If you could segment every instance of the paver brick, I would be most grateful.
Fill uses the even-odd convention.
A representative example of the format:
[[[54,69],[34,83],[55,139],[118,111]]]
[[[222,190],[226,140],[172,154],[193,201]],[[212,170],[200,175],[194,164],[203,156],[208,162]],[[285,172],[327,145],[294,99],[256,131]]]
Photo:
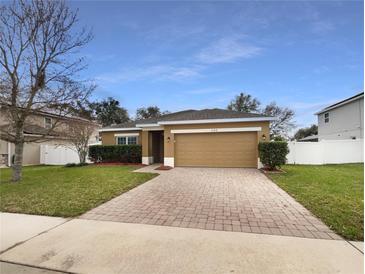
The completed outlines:
[[[126,222],[171,226],[188,228],[211,229],[225,231],[236,231],[313,238],[330,239],[338,240],[343,238],[332,232],[329,228],[289,195],[256,169],[232,168],[176,168],[162,172],[159,176],[97,207],[84,214],[80,218],[99,220]]]

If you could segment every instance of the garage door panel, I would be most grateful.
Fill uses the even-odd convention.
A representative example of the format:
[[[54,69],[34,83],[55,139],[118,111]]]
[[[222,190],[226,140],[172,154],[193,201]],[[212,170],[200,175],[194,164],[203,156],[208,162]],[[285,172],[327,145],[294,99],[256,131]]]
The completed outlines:
[[[216,133],[182,134],[175,134],[175,166],[195,166],[218,167],[257,167],[257,132],[243,132],[239,133]]]

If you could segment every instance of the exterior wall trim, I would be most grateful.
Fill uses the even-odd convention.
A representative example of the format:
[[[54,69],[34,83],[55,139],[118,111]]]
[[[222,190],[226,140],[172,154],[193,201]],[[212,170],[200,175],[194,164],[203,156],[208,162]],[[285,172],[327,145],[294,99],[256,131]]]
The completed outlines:
[[[136,127],[128,128],[109,128],[99,129],[99,132],[122,131],[143,130],[147,131],[156,130],[163,130],[163,126],[166,125],[173,125],[196,124],[200,124],[221,123],[244,122],[252,122],[269,121],[273,121],[278,119],[275,117],[252,117],[250,118],[238,118],[216,119],[212,119],[192,120],[170,121],[160,121],[156,123],[146,124],[136,124]]]
[[[160,125],[170,125],[189,124],[199,124],[218,123],[223,123],[242,122],[251,122],[258,121],[256,122],[263,121],[273,121],[278,119],[275,117],[254,117],[252,118],[238,118],[218,119],[212,119],[196,120],[192,120],[172,121],[161,121],[157,123]]]
[[[164,128],[159,126],[155,127],[150,127],[142,128],[142,131],[160,131],[164,130]]]
[[[147,165],[149,165],[153,163],[153,156],[149,156],[147,157],[142,157],[142,164]]]
[[[174,167],[174,157],[164,157],[164,165],[167,166]]]
[[[139,133],[118,133],[114,134],[115,137],[119,137],[130,136],[139,136]]]
[[[256,131],[260,131],[263,129],[260,127],[242,127],[240,128],[217,128],[197,129],[183,129],[171,130],[171,133],[176,134],[196,133],[210,133],[229,132],[241,132]]]
[[[160,125],[157,123],[152,123],[148,124],[136,124],[136,127],[144,128],[149,127],[157,127]]]
[[[142,130],[141,128],[135,127],[133,128],[110,128],[100,129],[97,131],[101,132],[105,132],[120,131],[131,131]]]

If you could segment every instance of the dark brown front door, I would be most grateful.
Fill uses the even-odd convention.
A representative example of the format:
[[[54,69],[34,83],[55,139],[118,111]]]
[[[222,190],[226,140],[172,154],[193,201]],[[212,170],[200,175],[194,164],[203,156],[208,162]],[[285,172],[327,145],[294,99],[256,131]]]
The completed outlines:
[[[164,149],[163,138],[163,132],[161,131],[155,131],[157,132],[152,132],[152,154],[154,163],[162,163],[163,161],[163,154]]]

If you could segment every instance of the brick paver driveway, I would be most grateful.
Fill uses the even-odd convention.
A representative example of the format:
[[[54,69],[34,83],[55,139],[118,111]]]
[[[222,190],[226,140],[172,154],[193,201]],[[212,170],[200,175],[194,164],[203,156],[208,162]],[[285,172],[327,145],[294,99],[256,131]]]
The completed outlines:
[[[81,218],[89,219],[171,226],[229,231],[246,232],[329,239],[341,239],[306,209],[259,171],[255,169],[223,168],[176,168],[169,171],[163,171],[159,176],[144,184],[82,215]]]

